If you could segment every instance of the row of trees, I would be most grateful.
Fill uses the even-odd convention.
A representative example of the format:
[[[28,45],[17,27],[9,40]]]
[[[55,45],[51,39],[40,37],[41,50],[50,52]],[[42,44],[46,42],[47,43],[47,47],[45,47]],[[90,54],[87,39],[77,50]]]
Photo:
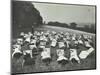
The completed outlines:
[[[69,24],[71,25],[66,24],[66,23],[54,22],[48,22],[47,25],[55,26],[66,27],[76,29],[77,25],[77,23],[73,22]]]
[[[70,23],[70,27],[69,25],[65,23],[55,22],[48,22],[48,25],[56,26],[65,27],[76,28],[77,26],[78,25],[74,22]]]
[[[67,27],[68,27],[68,24],[64,23],[56,22],[48,22],[48,25],[55,26]]]
[[[78,24],[75,22],[73,22],[69,24],[57,22],[48,22],[47,25],[56,26],[69,28],[79,30],[88,32],[92,33],[96,33],[95,25],[94,24],[88,25],[83,25],[82,27],[78,27]]]

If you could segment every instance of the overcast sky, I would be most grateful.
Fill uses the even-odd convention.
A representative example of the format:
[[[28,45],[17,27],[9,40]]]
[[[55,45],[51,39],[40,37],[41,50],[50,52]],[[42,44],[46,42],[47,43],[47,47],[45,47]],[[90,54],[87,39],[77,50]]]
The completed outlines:
[[[43,21],[49,22],[50,21],[58,21],[64,23],[69,23],[73,22],[80,23],[95,23],[95,7],[93,6],[85,6],[71,5],[66,5],[54,4],[40,3],[33,3],[36,9],[37,8],[38,9],[40,13],[43,18]]]

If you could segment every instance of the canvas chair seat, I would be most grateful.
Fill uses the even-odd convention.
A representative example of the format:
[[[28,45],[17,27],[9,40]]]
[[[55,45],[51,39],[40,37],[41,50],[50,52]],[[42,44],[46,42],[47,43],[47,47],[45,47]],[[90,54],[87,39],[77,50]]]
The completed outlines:
[[[79,45],[80,44],[83,44],[83,41],[82,40],[78,40]]]
[[[13,53],[12,54],[12,58],[13,58],[15,54],[22,54],[22,53],[19,48],[15,48]]]
[[[80,58],[82,59],[86,59],[90,54],[91,53],[94,51],[94,48],[90,47],[92,48],[89,48],[89,49],[85,51],[81,51],[79,55]]]
[[[72,40],[76,40],[76,38],[74,37],[72,37]]]
[[[51,42],[51,46],[54,47],[56,46],[57,42],[58,41],[54,40]]]
[[[85,44],[85,46],[91,48],[89,47],[93,47],[89,44],[90,43],[86,41]]]
[[[35,40],[31,40],[30,43],[33,44],[31,43],[36,44],[36,40],[34,39]]]
[[[18,58],[19,58],[23,55],[22,52],[15,52],[12,54],[12,58],[15,58],[13,57]]]
[[[15,44],[14,46],[13,44],[13,49],[14,47],[13,51],[18,50],[16,49],[20,50],[21,49],[21,45]]]
[[[53,39],[53,37],[51,36],[49,38],[51,42]]]
[[[29,37],[25,39],[26,42],[30,42],[30,37]]]
[[[23,44],[23,39],[22,38],[18,38],[17,41],[18,44]]]
[[[39,32],[35,35],[40,36],[41,34]]]
[[[57,55],[58,57],[63,56],[64,56],[64,50],[62,49],[57,49]]]
[[[14,52],[20,52],[22,51],[18,48],[14,49]]]
[[[64,42],[58,42],[59,48],[65,47]]]
[[[78,41],[74,41],[75,44],[78,44]]]
[[[70,42],[69,41],[65,41],[67,46],[68,49],[69,47]]]
[[[55,35],[57,33],[54,31],[51,32]]]
[[[32,50],[25,50],[24,52],[29,54],[32,53]]]
[[[31,58],[33,58],[32,54],[32,50],[25,50],[23,53],[24,55],[29,54]]]
[[[41,45],[38,47],[40,52],[44,50],[45,48],[45,46],[41,46]]]
[[[46,47],[41,45],[38,47],[44,49]]]
[[[42,42],[44,38],[41,36],[40,35],[40,39]]]
[[[68,57],[67,59],[64,55],[64,50],[62,49],[58,49],[57,52],[57,57],[58,55],[57,61],[58,63],[64,65],[68,62]]]
[[[44,41],[46,41],[47,43],[48,40],[45,36]]]
[[[57,59],[57,61],[66,60],[67,60],[69,59],[63,56],[59,56]]]
[[[70,40],[70,37],[68,36],[65,38],[68,40]]]
[[[40,41],[40,46],[45,46],[46,44],[46,42],[44,41]]]
[[[32,44],[28,46],[31,48],[29,49],[37,48],[37,46]]]
[[[70,56],[69,60],[72,61],[72,59],[75,59],[79,64],[80,62],[80,60],[77,54],[77,50],[75,49],[70,49]]]
[[[50,52],[50,48],[45,48],[42,52],[41,54],[42,58],[42,59],[51,58]]]

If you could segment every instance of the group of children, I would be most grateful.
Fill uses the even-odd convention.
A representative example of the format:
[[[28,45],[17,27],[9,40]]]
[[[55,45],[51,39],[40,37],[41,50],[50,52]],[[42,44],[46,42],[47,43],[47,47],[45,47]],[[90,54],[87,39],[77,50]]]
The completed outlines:
[[[16,58],[18,59],[22,57],[23,57],[22,67],[26,64],[32,65],[30,64],[35,64],[35,60],[37,59],[37,55],[40,55],[41,57],[41,61],[47,65],[49,65],[52,61],[53,55],[56,56],[56,60],[54,60],[58,62],[58,64],[66,65],[65,64],[70,61],[73,63],[75,62],[76,63],[81,64],[80,59],[86,59],[90,53],[94,51],[93,44],[93,37],[88,35],[84,35],[71,33],[67,32],[66,33],[62,32],[48,31],[34,31],[34,33],[30,32],[27,33],[21,32],[19,36],[16,40],[16,41],[13,46],[12,48],[13,50],[12,55],[12,59]],[[77,52],[79,47],[79,46],[83,46],[87,49],[85,50],[81,50],[81,53],[80,51],[79,56]],[[67,57],[65,52],[68,51],[69,53],[69,57]],[[53,52],[54,51],[56,52]]]

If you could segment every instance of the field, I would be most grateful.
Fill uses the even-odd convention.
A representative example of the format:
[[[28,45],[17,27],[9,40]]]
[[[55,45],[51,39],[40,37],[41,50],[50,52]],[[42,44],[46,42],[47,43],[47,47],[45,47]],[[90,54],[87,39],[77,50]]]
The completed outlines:
[[[41,60],[41,58],[40,53],[37,57],[35,63],[35,65],[25,66],[22,68],[21,66],[22,58],[19,59],[19,61],[17,61],[14,59],[12,59],[11,68],[12,66],[12,73],[30,73],[34,72],[32,73],[37,72],[48,72],[53,71],[51,72],[56,71],[63,71],[78,70],[82,70],[95,69],[96,67],[96,50],[93,52],[84,60],[83,61],[82,59],[80,64],[74,64],[70,63],[70,60],[65,66],[61,66],[61,65],[57,63],[56,58],[57,60],[57,58],[56,54],[55,56],[56,52],[55,50],[59,47],[54,47],[56,48],[51,48],[51,51],[53,55],[52,57],[52,61],[48,66],[44,64]],[[47,30],[51,31],[62,32],[60,31],[65,32],[67,32],[79,34],[87,34],[93,36],[93,43],[94,41],[93,47],[96,49],[95,42],[95,34],[84,32],[76,30],[69,29],[65,28],[50,26],[41,26],[43,27],[36,28],[36,30],[43,31]],[[31,30],[27,28],[26,28],[19,30],[16,34],[15,32],[14,39],[13,37],[12,41],[18,36],[20,31],[24,31],[27,32]],[[78,50],[77,49],[79,55],[79,53],[81,53],[79,52],[85,49],[85,48],[80,46]],[[68,58],[69,58],[69,49],[68,51],[67,49],[65,53]]]

